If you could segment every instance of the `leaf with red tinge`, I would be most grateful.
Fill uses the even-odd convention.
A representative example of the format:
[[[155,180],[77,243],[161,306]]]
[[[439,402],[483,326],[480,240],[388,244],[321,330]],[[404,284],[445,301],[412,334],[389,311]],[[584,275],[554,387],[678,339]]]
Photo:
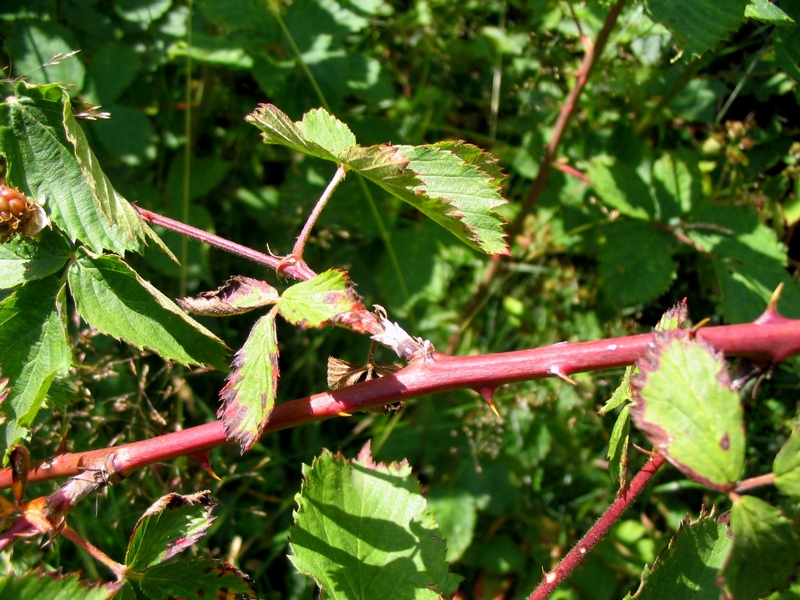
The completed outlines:
[[[227,438],[239,442],[242,453],[251,448],[261,435],[274,406],[279,376],[279,353],[275,325],[277,306],[256,322],[243,346],[237,352],[231,365],[232,369],[220,394],[222,404],[217,413],[223,424]]]
[[[169,564],[158,565],[146,570],[139,583],[146,597],[154,599],[161,598],[237,600],[254,599],[258,598],[253,588],[252,581],[248,576],[231,565],[215,560],[202,558],[171,561]]]
[[[348,318],[354,313],[368,313],[362,303],[360,298],[355,292],[346,272],[336,269],[332,269],[322,273],[307,281],[300,282],[286,289],[277,305],[281,315],[290,323],[306,328],[318,327],[330,323],[336,324],[353,320]],[[371,332],[364,329],[363,333]]]
[[[724,491],[732,489],[740,477],[744,467],[745,441],[742,410],[739,396],[731,387],[723,356],[705,343],[694,339],[691,330],[675,330],[655,334],[655,341],[637,365],[641,373],[633,377],[631,386],[634,399],[631,409],[631,415],[636,426],[643,431],[659,452],[688,477],[716,489]]]
[[[228,279],[225,284],[214,291],[204,292],[195,297],[187,297],[177,300],[182,309],[193,314],[216,317],[241,314],[276,303],[279,297],[277,290],[266,282],[248,277],[235,275]]]
[[[132,572],[139,572],[164,562],[195,544],[207,531],[214,519],[211,515],[213,505],[209,490],[189,495],[169,494],[156,501],[144,514],[135,527],[126,552],[125,564]]]

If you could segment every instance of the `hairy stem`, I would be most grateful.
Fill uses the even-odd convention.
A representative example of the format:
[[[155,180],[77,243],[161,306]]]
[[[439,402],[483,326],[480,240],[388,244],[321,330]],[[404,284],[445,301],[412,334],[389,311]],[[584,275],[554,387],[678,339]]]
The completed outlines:
[[[138,211],[144,220],[156,226],[160,226],[185,236],[214,246],[223,250],[277,270],[282,264],[280,258],[268,255],[199,229],[142,208],[134,204],[134,208]],[[281,272],[299,280],[307,280],[312,278],[317,274],[299,260],[297,264],[283,266]]]
[[[346,175],[347,169],[345,165],[339,164],[333,177],[315,205],[294,245],[291,255],[297,262],[303,262],[302,257],[305,245],[312,229],[316,221],[336,188]]]
[[[601,541],[610,528],[643,490],[650,480],[664,463],[666,459],[660,455],[656,455],[639,471],[630,484],[615,500],[595,524],[551,572],[546,573],[541,583],[528,598],[528,600],[542,600],[548,597],[563,580],[571,573],[594,546]]]

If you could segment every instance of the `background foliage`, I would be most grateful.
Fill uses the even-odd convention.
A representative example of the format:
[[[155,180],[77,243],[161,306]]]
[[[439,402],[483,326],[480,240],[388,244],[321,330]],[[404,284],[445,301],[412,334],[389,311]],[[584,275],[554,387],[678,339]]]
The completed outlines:
[[[650,330],[665,309],[686,296],[693,318],[737,324],[757,317],[778,282],[787,284],[779,308],[786,316],[800,317],[800,288],[795,280],[798,255],[798,65],[797,2],[779,2],[779,15],[760,2],[650,3],[628,3],[583,94],[552,174],[479,314],[466,320],[463,312],[482,276],[486,259],[440,227],[375,188],[347,178],[322,216],[305,258],[318,272],[334,266],[348,269],[367,305],[382,304],[411,331],[443,349],[458,331],[457,354],[508,350]],[[117,190],[142,206],[255,248],[286,254],[334,168],[327,162],[263,144],[256,129],[243,119],[261,102],[271,102],[297,121],[308,110],[323,105],[351,128],[361,144],[417,144],[459,138],[493,151],[505,172],[506,218],[512,219],[525,199],[582,56],[608,13],[607,2],[421,0],[416,2],[296,0],[291,3],[120,1],[110,2],[26,2],[0,12],[7,76],[35,83],[65,82],[76,114],[108,111],[112,117],[82,123],[96,157]],[[188,494],[208,487],[219,504],[204,553],[227,560],[251,575],[261,598],[311,598],[316,586],[289,563],[287,537],[303,472],[326,447],[352,458],[368,439],[378,461],[409,459],[448,542],[447,555],[465,598],[523,597],[615,497],[604,459],[614,418],[597,414],[620,377],[607,373],[578,377],[576,388],[555,379],[506,387],[495,396],[504,420],[498,421],[475,394],[455,393],[419,400],[397,415],[359,415],[265,436],[243,457],[231,446],[211,455],[217,483],[188,458],[161,465],[108,490],[108,498],[78,506],[72,526],[112,556],[124,556],[130,533],[145,507],[170,490]],[[56,380],[29,443],[34,456],[52,456],[65,432],[76,451],[139,439],[213,420],[225,374],[184,369],[100,335],[75,319],[70,330],[78,361],[68,378]],[[557,593],[566,598],[616,598],[635,587],[644,564],[652,562],[687,515],[724,500],[669,470]],[[266,278],[266,269],[166,233],[164,239],[186,269],[179,269],[157,249],[126,257],[142,276],[171,298],[218,287],[232,273]],[[297,331],[278,321],[282,375],[278,403],[325,388],[328,355],[363,363],[369,343],[343,331]],[[762,473],[798,421],[796,360],[778,367],[747,404],[748,475]],[[51,547],[20,546],[1,558],[17,571],[41,564],[104,580],[95,563],[60,539]],[[202,321],[232,349],[242,346],[254,317]],[[762,495],[794,517],[798,507],[768,491]],[[53,55],[75,49],[79,55],[43,68]]]

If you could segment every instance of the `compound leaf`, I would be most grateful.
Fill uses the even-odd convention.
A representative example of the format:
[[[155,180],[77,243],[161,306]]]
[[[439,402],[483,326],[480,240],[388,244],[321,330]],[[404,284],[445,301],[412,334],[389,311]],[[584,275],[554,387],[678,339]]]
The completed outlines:
[[[84,251],[78,251],[78,259],[71,264],[68,273],[68,281],[79,313],[85,321],[102,332],[140,348],[153,350],[167,360],[175,360],[187,365],[206,364],[225,370],[225,360],[227,349],[222,341],[201,325],[189,317],[167,297],[143,279],[117,256],[93,256]]]
[[[407,463],[375,464],[366,446],[357,460],[348,461],[325,450],[310,466],[303,466],[304,482],[297,498],[298,506],[290,533],[292,561],[299,572],[311,575],[321,587],[321,598],[330,599],[365,600],[393,598],[437,599],[454,591],[459,578],[449,573],[441,533],[420,492],[420,486]]]
[[[224,426],[227,438],[239,442],[242,453],[251,448],[261,435],[274,406],[279,376],[279,353],[275,325],[276,308],[267,313],[256,322],[243,346],[237,351],[231,365],[232,369],[220,394],[221,404],[217,414]]]
[[[633,402],[631,414],[636,425],[662,454],[688,477],[719,490],[730,490],[738,480],[744,467],[745,445],[742,410],[738,393],[731,388],[723,357],[703,342],[692,339],[690,330],[677,330],[657,334],[645,357],[636,364],[641,372],[632,379]]]

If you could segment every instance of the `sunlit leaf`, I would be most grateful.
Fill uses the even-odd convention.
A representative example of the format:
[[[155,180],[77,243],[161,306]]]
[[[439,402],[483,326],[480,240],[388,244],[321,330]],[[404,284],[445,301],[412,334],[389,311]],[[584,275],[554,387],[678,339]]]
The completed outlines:
[[[795,428],[791,436],[778,453],[774,461],[773,467],[773,471],[775,475],[775,484],[778,489],[796,499],[800,499],[800,428]]]
[[[652,444],[688,477],[720,490],[730,490],[740,478],[744,466],[745,448],[743,417],[739,396],[730,386],[724,358],[702,342],[692,339],[691,332],[686,330],[676,330],[658,335],[645,356],[636,364],[641,372],[632,379],[632,390],[635,398],[631,411],[634,422],[648,437]]]
[[[257,321],[244,344],[236,353],[231,366],[231,371],[220,394],[221,405],[217,414],[225,428],[227,439],[239,442],[242,452],[251,448],[261,435],[274,406],[279,376],[279,351],[275,327],[276,310],[274,309]]]
[[[88,323],[102,332],[141,348],[153,350],[166,359],[179,361],[184,364],[207,364],[225,369],[226,348],[223,342],[205,328],[189,317],[168,298],[142,278],[117,256],[92,256],[84,252],[79,252],[79,257],[69,268],[68,280],[79,313]]]
[[[379,600],[394,598],[437,599],[452,593],[459,578],[449,573],[440,530],[427,508],[418,483],[407,463],[374,464],[367,446],[356,461],[349,461],[325,451],[309,466],[303,466],[304,482],[297,497],[298,507],[290,533],[292,561],[299,572],[311,575],[318,582],[324,599]]]
[[[52,276],[26,284],[0,303],[0,359],[3,377],[8,377],[10,390],[0,409],[8,420],[0,426],[0,451],[4,454],[14,444],[27,435],[27,429],[33,422],[40,409],[54,377],[66,375],[71,363],[71,353],[64,320],[65,298],[63,283]]]
[[[331,269],[320,274],[309,280],[300,282],[291,286],[284,291],[277,306],[281,316],[292,324],[307,328],[318,327],[329,322],[336,323],[347,319],[349,313],[367,311],[352,286],[346,273],[337,269]]]
[[[208,490],[190,495],[169,494],[161,498],[148,508],[135,527],[126,552],[125,564],[132,571],[139,572],[166,561],[189,548],[205,535],[214,519],[211,514],[214,505]]]

